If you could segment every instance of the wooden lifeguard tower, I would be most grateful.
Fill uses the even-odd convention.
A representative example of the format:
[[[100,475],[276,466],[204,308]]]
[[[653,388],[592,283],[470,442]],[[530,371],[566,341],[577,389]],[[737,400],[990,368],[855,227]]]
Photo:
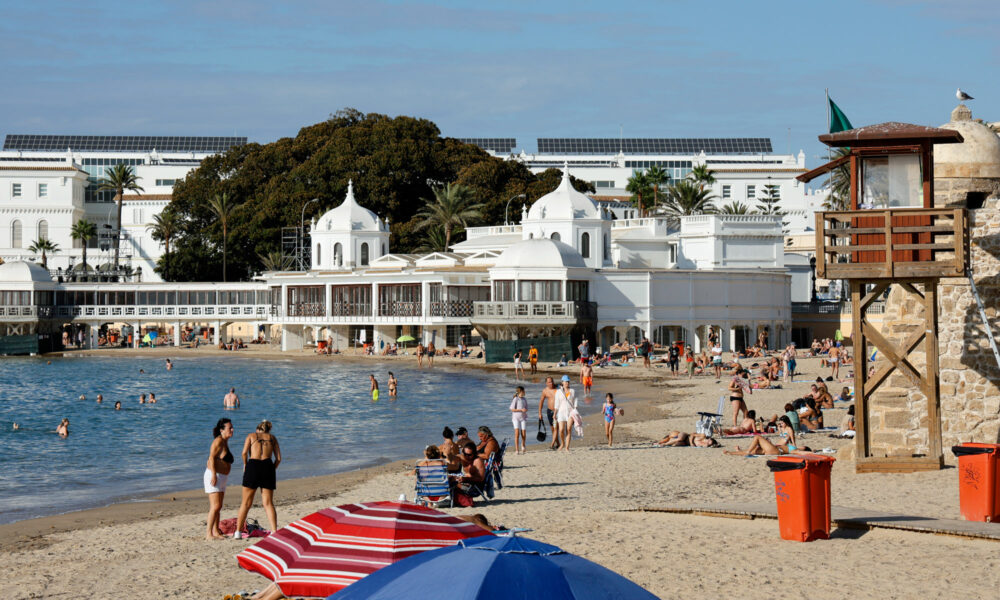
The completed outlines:
[[[819,136],[819,140],[832,147],[849,147],[850,153],[798,177],[805,183],[848,162],[850,168],[850,210],[816,213],[816,277],[848,280],[851,288],[852,334],[854,363],[856,472],[908,472],[943,468],[939,387],[938,344],[938,281],[943,277],[966,277],[968,265],[968,238],[965,208],[934,208],[933,145],[963,142],[961,134],[954,130],[891,122]],[[870,404],[875,392],[897,369],[927,397],[927,455],[899,456],[873,456],[871,449]],[[869,322],[866,309],[895,285],[915,296],[922,309],[924,326],[909,332],[900,343],[893,343]],[[873,346],[886,361],[869,376],[869,346]],[[926,360],[922,368],[911,363],[910,355],[922,345]]]

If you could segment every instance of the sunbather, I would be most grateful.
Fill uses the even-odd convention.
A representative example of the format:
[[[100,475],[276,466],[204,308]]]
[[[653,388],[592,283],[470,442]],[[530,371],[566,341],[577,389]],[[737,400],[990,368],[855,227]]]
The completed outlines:
[[[756,420],[756,414],[754,410],[749,410],[745,415],[745,417],[739,426],[723,429],[723,435],[742,435],[759,432],[758,431]]]
[[[779,418],[778,425],[782,440],[777,445],[761,435],[755,436],[749,447],[745,450],[741,450],[738,445],[735,450],[729,451],[725,451],[726,454],[743,456],[752,455],[782,455],[796,452],[798,448],[795,441],[795,432],[792,430],[791,423],[788,417],[783,415]]]
[[[667,437],[655,443],[655,445],[662,446],[679,447],[683,446],[706,447],[716,447],[720,446],[719,442],[713,438],[704,434],[696,433],[690,434],[675,430],[668,433]]]
[[[805,430],[814,430],[823,428],[823,416],[822,412],[818,407],[815,401],[810,396],[805,399],[805,407],[799,410],[799,416],[801,427]]]
[[[673,430],[668,433],[666,437],[659,441],[654,443],[655,445],[662,446],[685,446],[689,445],[689,434],[677,430]]]

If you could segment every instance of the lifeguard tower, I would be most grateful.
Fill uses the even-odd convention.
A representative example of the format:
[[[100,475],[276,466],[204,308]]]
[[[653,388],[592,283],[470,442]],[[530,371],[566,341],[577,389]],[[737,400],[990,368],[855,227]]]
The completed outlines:
[[[816,213],[817,277],[847,280],[850,284],[852,304],[856,442],[855,455],[857,472],[908,472],[943,468],[938,350],[938,284],[942,278],[966,277],[969,257],[966,209],[961,207],[934,208],[934,145],[964,142],[961,134],[955,130],[890,122],[819,136],[819,140],[830,146],[850,148],[850,153],[798,177],[804,183],[848,163],[850,174],[850,210]],[[871,451],[870,403],[874,393],[897,371],[926,396],[927,453],[904,455],[877,455]],[[895,285],[914,297],[922,315],[919,326],[903,332],[899,342],[893,342],[868,321],[867,310],[873,302],[888,294]],[[883,358],[869,374],[868,362],[872,347]],[[923,353],[922,367],[910,359],[912,353]]]

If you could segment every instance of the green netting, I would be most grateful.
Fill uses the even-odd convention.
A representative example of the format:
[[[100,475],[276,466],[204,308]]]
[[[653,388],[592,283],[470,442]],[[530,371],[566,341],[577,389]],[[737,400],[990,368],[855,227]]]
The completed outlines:
[[[0,336],[0,355],[25,355],[39,352],[39,343],[37,335],[14,335],[12,336]]]
[[[539,362],[558,362],[565,352],[568,360],[572,360],[573,356],[571,339],[569,335],[560,336],[529,338],[514,340],[485,340],[485,359],[487,363],[506,362],[512,362],[512,357],[519,348],[522,352],[523,362],[527,365],[530,346],[534,344],[539,351]]]

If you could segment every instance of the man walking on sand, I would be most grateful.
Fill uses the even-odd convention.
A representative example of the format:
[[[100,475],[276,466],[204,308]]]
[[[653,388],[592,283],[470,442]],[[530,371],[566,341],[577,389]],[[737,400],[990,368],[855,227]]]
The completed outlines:
[[[642,351],[644,367],[648,369],[651,368],[651,360],[652,346],[648,339],[644,337],[640,345],[641,351]]]
[[[831,375],[834,381],[837,381],[839,376],[839,368],[841,360],[840,360],[843,353],[841,342],[837,342],[834,346],[830,348],[828,358],[827,356],[827,361],[831,368]]]
[[[542,410],[545,405],[547,413],[547,418],[553,438],[550,449],[554,450],[558,448],[559,444],[559,439],[558,430],[554,423],[555,409],[555,395],[557,390],[552,377],[547,377],[545,383],[545,387],[542,392],[538,409],[538,414],[539,420],[543,420]]]

